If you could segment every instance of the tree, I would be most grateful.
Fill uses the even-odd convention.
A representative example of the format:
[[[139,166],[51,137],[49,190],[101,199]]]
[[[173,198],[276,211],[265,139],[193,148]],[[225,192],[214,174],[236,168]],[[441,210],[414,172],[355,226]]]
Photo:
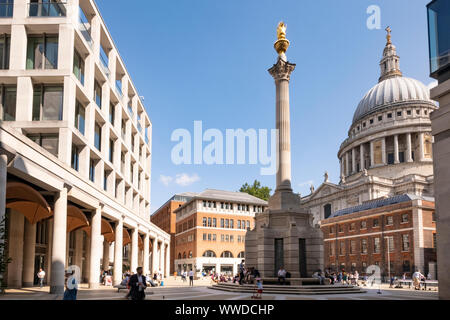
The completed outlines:
[[[251,187],[248,183],[246,183],[240,188],[240,192],[244,192],[261,199],[267,201],[269,200],[271,190],[269,187],[265,186],[262,187],[260,182],[256,179]]]

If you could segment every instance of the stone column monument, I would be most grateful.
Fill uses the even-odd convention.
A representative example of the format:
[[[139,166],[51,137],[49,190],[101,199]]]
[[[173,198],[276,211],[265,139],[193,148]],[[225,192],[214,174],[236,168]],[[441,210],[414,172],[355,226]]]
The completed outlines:
[[[256,267],[263,277],[275,277],[281,265],[290,273],[292,278],[309,278],[318,269],[323,269],[323,237],[319,226],[313,226],[313,218],[310,213],[302,211],[300,207],[300,197],[293,193],[291,185],[290,120],[289,89],[290,74],[295,70],[295,64],[289,63],[285,54],[290,44],[286,37],[286,25],[280,21],[277,31],[278,38],[274,46],[278,54],[278,59],[276,64],[268,70],[274,79],[276,88],[276,127],[278,135],[277,163],[278,167],[275,193],[269,200],[269,207],[265,212],[257,214],[255,218],[256,222],[253,230],[247,232],[245,246],[245,263],[247,267]]]

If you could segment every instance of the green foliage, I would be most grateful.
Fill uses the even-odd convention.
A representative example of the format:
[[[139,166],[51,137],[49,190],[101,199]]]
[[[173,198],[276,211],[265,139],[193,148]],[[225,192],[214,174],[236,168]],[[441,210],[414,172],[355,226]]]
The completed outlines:
[[[253,181],[253,185],[248,185],[250,184],[246,183],[240,188],[240,192],[244,192],[261,199],[267,201],[269,200],[271,190],[269,187],[265,186],[261,186],[261,183],[257,180]]]

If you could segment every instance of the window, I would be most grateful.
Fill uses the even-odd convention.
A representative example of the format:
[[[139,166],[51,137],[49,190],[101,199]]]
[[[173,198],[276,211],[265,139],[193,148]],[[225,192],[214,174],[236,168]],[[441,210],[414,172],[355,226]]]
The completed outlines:
[[[213,251],[209,250],[208,250],[203,253],[203,257],[216,257],[216,255]]]
[[[16,103],[17,91],[16,87],[8,87],[0,86],[1,93],[0,100],[0,121],[16,121]]]
[[[393,225],[393,216],[387,216],[386,219],[386,225],[390,226]]]
[[[383,120],[383,116],[378,116],[378,121],[382,121]]]
[[[234,236],[232,235],[230,235],[230,242],[234,242]]]
[[[223,228],[224,228],[224,220],[225,219],[221,218],[220,223],[220,227]]]
[[[245,258],[245,253],[246,252],[242,251],[238,254],[237,258]]]
[[[402,223],[407,223],[409,220],[409,215],[407,214],[402,214],[402,221],[401,219]]]
[[[211,241],[212,239],[211,234],[208,234],[208,241]]]
[[[406,252],[410,250],[409,234],[403,234],[402,237],[402,251],[405,251]]]
[[[85,133],[85,109],[83,105],[77,100],[76,102],[75,111],[75,125],[74,123],[75,128],[77,128],[80,133],[84,135]]]
[[[380,238],[374,238],[374,253],[380,253]]]
[[[379,220],[378,219],[374,219],[373,222],[373,227],[375,228],[379,226]]]
[[[103,187],[104,191],[107,191],[108,187],[107,184],[108,186],[108,177],[109,175],[108,171],[105,170],[104,172],[103,183]]]
[[[372,119],[370,119],[370,124],[373,124],[374,122],[374,120]]]
[[[394,164],[395,159],[394,158],[394,153],[388,153],[387,158],[389,166],[390,165]]]
[[[403,272],[409,272],[411,271],[410,262],[409,260],[405,260],[404,262],[403,260]]]
[[[109,122],[113,125],[114,125],[115,117],[115,106],[111,103],[110,102],[109,113]]]
[[[131,118],[133,117],[133,110],[131,102],[132,103],[131,99],[128,104],[128,108],[127,106],[128,112]]]
[[[48,120],[62,120],[63,106],[63,87],[43,86],[34,86],[33,107],[33,121]]]
[[[206,241],[207,239],[207,234],[205,233],[203,233],[203,240]]]
[[[331,226],[329,230],[329,233],[332,234],[334,233],[334,228]]]
[[[387,118],[391,119],[392,117],[392,113],[388,113],[387,116]]]
[[[79,148],[77,146],[73,145],[72,147],[72,151],[71,166],[74,169],[78,171],[79,169]]]
[[[329,254],[330,256],[334,256],[335,254],[335,243],[333,242],[331,242],[329,248]]]
[[[345,253],[345,242],[342,241],[338,244],[340,244],[339,249],[339,253],[340,255],[344,255]]]
[[[229,219],[225,219],[225,228],[229,228]]]
[[[53,36],[43,35],[41,36],[32,36],[28,38],[27,58],[26,65],[26,69],[58,69],[58,36]]]
[[[39,134],[35,135],[29,135],[28,138],[52,154],[56,156],[58,156],[58,135],[56,134]]]
[[[29,9],[29,17],[62,17],[66,16],[66,9],[62,1],[48,0],[30,0]]]
[[[84,61],[80,54],[75,50],[74,55],[73,72],[76,77],[80,82],[83,86],[84,84],[85,66]]]
[[[224,242],[225,241],[225,237],[222,233],[221,238],[221,242]]]
[[[339,233],[343,233],[344,232],[343,229],[343,225],[339,224],[341,225],[338,225],[338,231]]]
[[[233,254],[229,251],[224,251],[223,253],[222,251],[221,258],[233,258]]]
[[[188,258],[192,258],[193,256],[193,255],[192,251],[189,251]]]
[[[213,228],[217,227],[217,219],[215,218],[213,218],[212,223],[212,227],[215,227]]]
[[[89,180],[93,182],[95,181],[95,161],[91,159],[89,165]]]
[[[102,104],[102,88],[100,84],[96,81],[94,83],[94,95],[96,104],[101,108]]]
[[[250,221],[247,221],[247,229],[250,228]]]
[[[398,111],[397,114],[398,117],[401,117],[402,116],[402,112],[400,111]]]
[[[350,243],[350,254],[355,254],[356,252],[356,242],[355,240],[351,240]]]
[[[241,229],[241,220],[237,220],[237,229]]]
[[[229,242],[229,235],[225,235],[225,242]]]
[[[208,227],[212,227],[212,220],[213,219],[209,218],[207,220],[207,225]]]
[[[114,140],[110,139],[109,148],[109,160],[112,164],[114,160],[114,142],[115,144]]]
[[[324,207],[324,218],[326,219],[330,217],[331,215],[331,204],[326,204]]]
[[[388,238],[388,242],[389,252],[394,252],[394,238],[393,236],[389,236]]]
[[[100,125],[96,123],[94,129],[94,145],[100,152],[101,150],[101,129]]]
[[[213,234],[213,241],[216,241],[217,239],[217,235],[215,234]]]
[[[203,219],[203,227],[206,227],[207,225],[207,219],[205,216]]]
[[[368,252],[367,239],[362,239],[361,242],[361,253],[363,254],[367,254]]]
[[[412,114],[411,110],[407,110],[407,115],[411,116],[410,115]]]
[[[350,231],[354,231],[356,229],[356,225],[353,221],[353,223],[351,223],[349,229]]]
[[[230,228],[233,229],[234,227],[234,220],[232,219],[230,219]]]
[[[364,221],[361,221],[360,229],[366,229],[367,227],[367,223],[364,219]]]
[[[0,38],[0,69],[5,70],[5,69],[9,69],[10,53],[10,36],[3,34]],[[0,12],[1,10],[1,0],[0,2]]]
[[[13,15],[14,0],[4,0],[0,1],[0,17],[12,17]]]

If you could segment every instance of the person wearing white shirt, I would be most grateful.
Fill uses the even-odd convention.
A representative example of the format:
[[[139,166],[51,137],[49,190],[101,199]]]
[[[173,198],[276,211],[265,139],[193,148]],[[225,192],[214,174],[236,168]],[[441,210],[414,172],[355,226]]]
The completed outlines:
[[[192,286],[193,286],[194,275],[194,271],[191,269],[189,272],[189,278],[190,282],[189,285]]]
[[[46,273],[45,272],[42,268],[41,268],[38,273],[37,276],[38,276],[40,288],[42,289]]]

